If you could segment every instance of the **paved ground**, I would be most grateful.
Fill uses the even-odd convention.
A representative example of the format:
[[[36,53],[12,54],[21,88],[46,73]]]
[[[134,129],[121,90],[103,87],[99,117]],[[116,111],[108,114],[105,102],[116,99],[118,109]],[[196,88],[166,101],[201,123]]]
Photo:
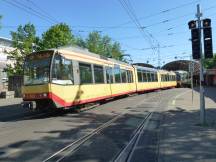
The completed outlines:
[[[185,91],[185,94],[177,96],[169,105],[168,110],[164,112],[164,117],[162,122],[161,131],[160,152],[159,161],[162,162],[216,162],[216,100],[216,88],[212,88],[208,87],[210,88],[206,88],[206,96],[205,100],[206,104],[206,108],[207,126],[200,126],[199,115],[199,95],[198,90],[194,91],[194,101],[191,103],[192,91]]]
[[[0,107],[0,161],[18,161],[22,162],[27,161],[42,161],[57,151],[79,138],[87,134],[102,124],[113,118],[114,116],[125,113],[120,120],[116,121],[113,125],[96,136],[93,140],[88,142],[80,151],[73,154],[69,154],[63,161],[88,161],[103,162],[112,160],[127,143],[132,136],[133,131],[146,113],[150,111],[157,112],[152,118],[150,122],[147,130],[145,130],[139,142],[138,148],[135,149],[135,153],[131,161],[136,162],[154,162],[159,160],[161,162],[195,161],[211,160],[216,161],[216,156],[215,119],[216,113],[214,108],[216,108],[215,101],[215,89],[208,89],[207,107],[212,109],[207,110],[209,127],[202,127],[198,126],[198,97],[196,91],[194,97],[194,103],[191,102],[191,90],[183,88],[181,89],[174,89],[164,90],[160,92],[155,92],[124,98],[106,103],[95,108],[81,113],[64,113],[56,114],[33,113],[23,109],[18,105],[20,101],[19,99],[11,101],[0,101],[4,105]]]

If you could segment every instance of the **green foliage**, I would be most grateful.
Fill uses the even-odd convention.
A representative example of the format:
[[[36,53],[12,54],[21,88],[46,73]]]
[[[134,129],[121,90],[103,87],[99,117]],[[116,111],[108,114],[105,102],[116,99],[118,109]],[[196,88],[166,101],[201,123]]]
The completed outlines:
[[[57,48],[61,46],[71,45],[75,43],[75,41],[74,37],[70,28],[67,24],[63,23],[61,23],[50,27],[46,32],[42,34],[42,39],[40,45],[42,50],[43,49]]]
[[[111,49],[112,51],[112,45],[111,38],[108,36],[103,36],[100,43],[99,48],[100,52],[99,50],[99,54],[103,55],[107,57],[112,57],[111,51],[112,53]]]
[[[99,32],[95,31],[90,33],[89,32],[88,38],[86,40],[86,45],[89,51],[95,53],[108,57],[111,57],[120,60],[122,59],[122,54],[123,54],[121,50],[120,44],[116,42],[112,43],[111,39],[110,37],[106,35],[107,36],[101,36]]]
[[[111,54],[112,52],[112,57],[118,59],[118,60],[122,60],[123,58],[122,54],[123,56],[123,54],[121,50],[120,43],[116,42],[114,42],[114,45],[113,43]]]
[[[8,53],[8,57],[12,60],[14,60],[14,67],[10,66],[12,65],[7,65],[6,69],[4,70],[8,73],[9,77],[11,75],[22,75],[23,73],[23,65],[25,57],[29,54],[33,52],[33,46],[38,44],[39,38],[36,37],[36,32],[35,28],[33,24],[27,23],[29,24],[27,24],[23,26],[20,25],[17,30],[16,32],[11,32],[12,39],[13,43],[13,48],[14,46],[15,50]]]
[[[100,47],[99,46],[101,41],[101,37],[99,33],[100,32],[95,31],[90,33],[89,32],[88,38],[86,40],[87,47],[89,51],[95,53],[99,54],[100,49],[99,49]]]
[[[77,37],[75,40],[75,44],[80,47],[84,48],[88,48],[87,47],[86,41],[81,38],[82,37]]]
[[[206,59],[202,62],[204,62],[204,66],[206,69],[210,69],[216,67],[216,55],[215,53],[212,59]]]

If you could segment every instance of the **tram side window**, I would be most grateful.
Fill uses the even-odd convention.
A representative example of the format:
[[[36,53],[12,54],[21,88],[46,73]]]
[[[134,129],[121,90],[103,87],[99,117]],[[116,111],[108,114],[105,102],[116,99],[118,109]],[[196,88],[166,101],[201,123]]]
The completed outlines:
[[[129,70],[126,70],[128,81],[128,83],[131,83],[131,75]]]
[[[104,78],[103,67],[102,66],[94,65],[94,73],[95,83],[104,83]]]
[[[167,75],[165,75],[165,80],[167,83],[168,80]]]
[[[122,83],[127,83],[127,81],[126,70],[122,69],[121,70]]]
[[[152,82],[155,82],[155,78],[154,73],[149,73],[151,74]]]
[[[92,83],[92,72],[91,65],[89,64],[79,63],[80,78],[80,83],[83,84],[87,84]]]
[[[144,70],[143,72],[143,82],[148,82],[147,75],[147,74]]]
[[[133,72],[131,71],[129,71],[130,77],[130,83],[133,83],[134,82],[133,77]]]
[[[142,82],[142,72],[143,71],[139,70],[137,71],[138,81],[138,82]]]
[[[172,75],[169,75],[169,81],[172,81]]]
[[[161,75],[161,78],[164,83],[165,80],[165,75]]]
[[[114,70],[115,79],[115,83],[121,83],[121,78],[120,67],[115,67]]]
[[[132,72],[129,70],[125,71],[127,72],[128,83],[132,83]]]
[[[113,83],[113,71],[111,67],[106,67],[106,75],[107,83],[109,84]]]
[[[148,82],[152,82],[151,74],[148,72],[147,71]]]
[[[74,84],[73,69],[72,61],[65,58],[60,55],[56,54],[54,60],[52,70],[52,83],[61,84]]]
[[[173,74],[173,81],[175,81],[175,76]]]

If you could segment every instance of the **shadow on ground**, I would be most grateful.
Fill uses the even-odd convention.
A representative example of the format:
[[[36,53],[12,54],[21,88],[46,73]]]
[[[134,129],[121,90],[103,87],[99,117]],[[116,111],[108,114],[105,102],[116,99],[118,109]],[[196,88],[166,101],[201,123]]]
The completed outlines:
[[[205,96],[211,99],[215,102],[216,102],[216,94],[215,96],[216,92],[216,87],[206,87],[208,86],[204,87],[205,91],[209,92],[204,94],[206,95]],[[199,87],[197,87],[193,89],[196,91],[199,92]]]
[[[200,126],[199,117],[199,111],[187,111],[180,107],[178,107],[177,110],[173,110],[165,112],[164,115],[163,122],[162,120],[161,134],[160,157],[159,155],[160,162],[167,162],[176,161],[187,162],[200,161],[198,162],[205,161],[212,161],[210,162],[216,161],[216,107],[207,109],[206,112],[207,120],[207,124],[204,126]]]
[[[45,131],[35,131],[34,134],[43,134],[46,135],[36,140],[28,140],[28,139],[7,145],[0,148],[0,161],[8,162],[9,161],[41,161],[45,159],[51,155],[82,136],[96,128],[103,123],[109,120],[115,116],[113,115],[95,114],[87,112],[84,112],[80,114],[74,114],[66,116],[62,119],[69,128],[65,130],[60,130],[62,129],[57,130]],[[122,141],[124,136],[128,140],[130,137],[132,132],[131,129],[135,129],[140,121],[138,119],[144,114],[137,114],[138,116],[134,118],[134,115],[127,114],[121,121],[117,121],[112,124],[113,126],[117,126],[119,122],[122,122],[122,120],[126,120],[123,122],[127,125],[127,129],[124,129],[131,133],[121,134],[118,129],[113,129],[111,133],[107,133],[106,140],[108,140],[110,144],[112,144],[112,150],[114,151],[119,150],[123,143],[115,142],[117,134],[122,135],[122,137],[118,140]],[[91,121],[87,124],[84,124],[87,120]],[[81,118],[83,120],[74,120],[77,118]],[[88,156],[85,158],[89,158]],[[84,123],[83,126],[82,122]],[[100,147],[103,148],[103,146]]]

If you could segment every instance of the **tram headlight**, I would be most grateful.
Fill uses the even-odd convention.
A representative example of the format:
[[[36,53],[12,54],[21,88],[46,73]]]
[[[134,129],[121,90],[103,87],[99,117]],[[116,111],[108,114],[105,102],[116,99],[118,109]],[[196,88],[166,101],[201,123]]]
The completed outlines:
[[[47,93],[43,93],[43,97],[47,97]]]

